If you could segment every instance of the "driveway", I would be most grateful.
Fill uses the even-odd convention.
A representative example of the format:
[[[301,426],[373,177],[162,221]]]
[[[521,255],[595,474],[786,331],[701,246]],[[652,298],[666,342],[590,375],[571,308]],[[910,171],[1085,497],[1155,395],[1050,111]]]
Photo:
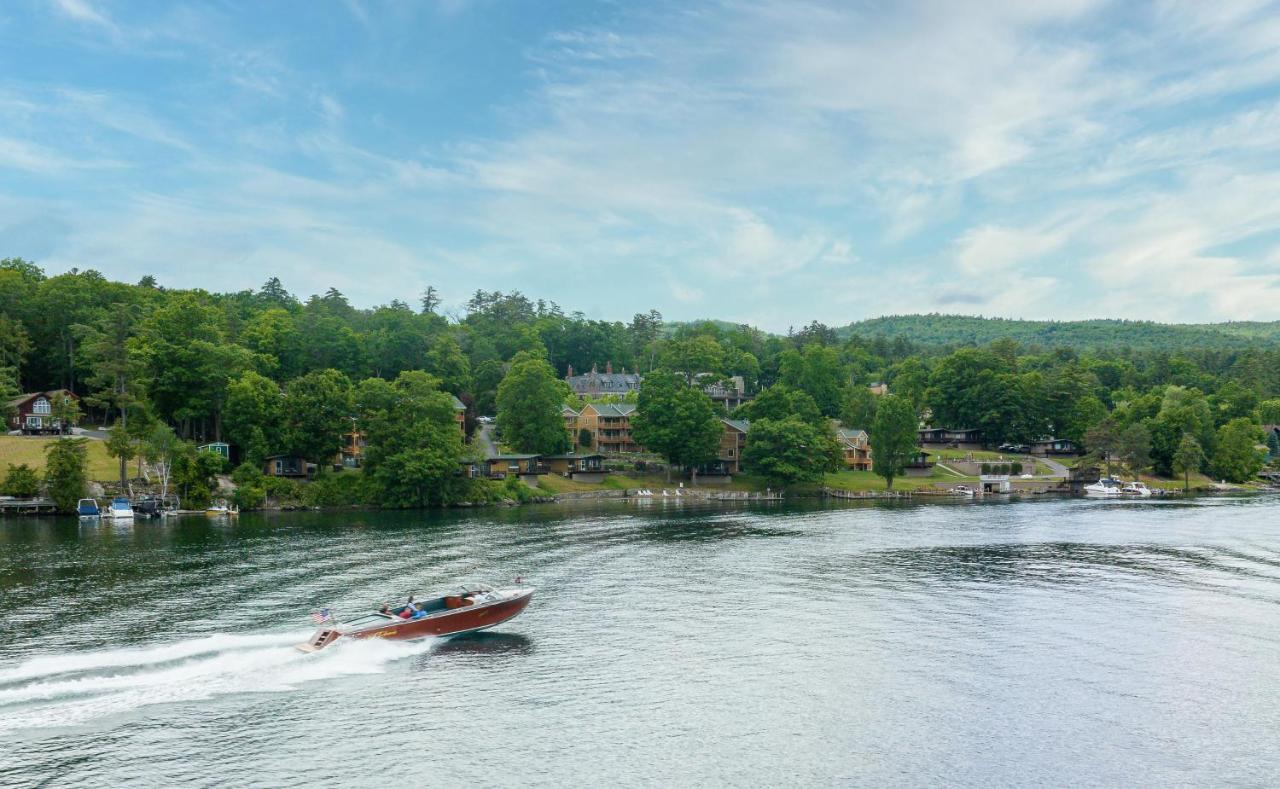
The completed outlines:
[[[484,458],[492,457],[500,454],[492,435],[494,424],[482,424],[478,425],[473,442]]]

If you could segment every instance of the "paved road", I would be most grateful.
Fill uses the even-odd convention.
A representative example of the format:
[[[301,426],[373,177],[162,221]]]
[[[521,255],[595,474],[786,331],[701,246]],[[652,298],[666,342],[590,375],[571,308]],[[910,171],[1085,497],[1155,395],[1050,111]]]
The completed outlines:
[[[1065,478],[1070,475],[1068,467],[1059,462],[1048,457],[1037,457],[1036,459],[1048,466],[1051,470],[1050,475],[1038,475],[1049,477],[1060,477]]]
[[[492,457],[499,454],[498,449],[492,435],[493,425],[480,423],[474,435],[473,442],[484,457]]]

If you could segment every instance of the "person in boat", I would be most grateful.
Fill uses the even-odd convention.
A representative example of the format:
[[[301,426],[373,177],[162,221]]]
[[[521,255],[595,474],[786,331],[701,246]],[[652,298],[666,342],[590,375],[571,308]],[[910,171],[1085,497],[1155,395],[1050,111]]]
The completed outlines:
[[[390,615],[390,608],[389,604],[384,602],[378,612],[379,613],[385,615]]]
[[[414,619],[419,619],[427,616],[427,611],[425,610],[425,606],[422,602],[416,603],[416,609],[411,617]]]
[[[414,596],[410,594],[407,603],[399,615],[400,618],[405,619],[409,619],[413,617],[415,611],[414,602]]]

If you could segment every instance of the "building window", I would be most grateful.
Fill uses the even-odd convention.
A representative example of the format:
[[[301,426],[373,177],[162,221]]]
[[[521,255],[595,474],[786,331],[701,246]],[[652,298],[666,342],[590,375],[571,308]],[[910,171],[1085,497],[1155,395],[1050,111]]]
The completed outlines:
[[[48,400],[44,398],[38,398],[33,405],[33,413],[38,414],[51,414],[51,409],[50,404]]]
[[[42,419],[37,416],[28,415],[26,418],[26,428],[37,429],[42,428]]]

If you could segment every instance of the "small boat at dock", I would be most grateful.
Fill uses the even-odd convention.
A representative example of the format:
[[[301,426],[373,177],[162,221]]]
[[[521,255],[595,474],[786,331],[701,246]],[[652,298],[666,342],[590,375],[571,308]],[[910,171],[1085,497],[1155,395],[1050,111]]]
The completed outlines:
[[[77,514],[82,519],[90,519],[97,518],[101,515],[101,511],[96,500],[91,498],[79,499],[77,506]]]
[[[112,499],[107,509],[101,512],[101,517],[116,520],[133,520],[134,514],[130,500],[125,497],[117,497]]]
[[[327,624],[316,631],[306,643],[295,645],[298,650],[309,653],[318,651],[341,639],[370,639],[409,640],[432,637],[447,637],[488,629],[512,619],[527,607],[535,590],[530,587],[499,589],[483,584],[472,584],[461,588],[455,593],[366,614],[349,620]]]
[[[1113,477],[1105,477],[1096,482],[1083,487],[1086,497],[1096,497],[1100,498],[1117,497],[1122,496],[1123,484],[1120,480]]]
[[[1151,490],[1145,483],[1135,480],[1124,485],[1121,491],[1122,495],[1128,496],[1149,497],[1153,495]]]

